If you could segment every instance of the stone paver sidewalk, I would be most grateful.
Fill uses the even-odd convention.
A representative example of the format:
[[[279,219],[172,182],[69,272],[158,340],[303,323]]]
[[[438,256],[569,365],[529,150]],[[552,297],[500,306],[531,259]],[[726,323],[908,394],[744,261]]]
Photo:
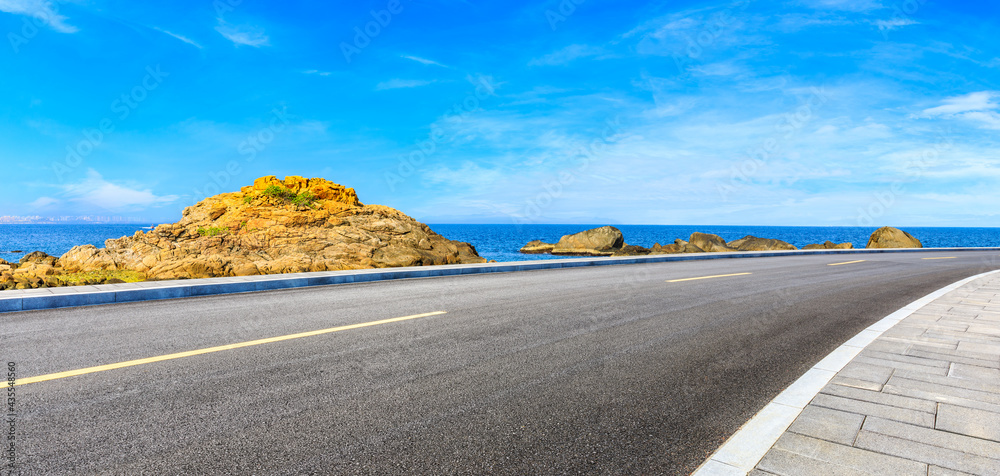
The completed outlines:
[[[1000,275],[994,274],[965,285],[937,299],[896,324],[857,355],[810,402],[755,467],[750,475],[958,475],[963,474],[1000,475]]]

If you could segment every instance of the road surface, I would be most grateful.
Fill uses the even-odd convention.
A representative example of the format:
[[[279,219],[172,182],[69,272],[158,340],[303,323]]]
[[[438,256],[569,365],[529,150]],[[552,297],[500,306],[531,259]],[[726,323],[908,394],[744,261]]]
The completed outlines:
[[[0,316],[0,360],[15,363],[16,379],[16,474],[472,474],[687,474],[778,393],[836,347],[872,323],[928,293],[963,278],[1000,267],[996,251],[802,256],[594,267],[407,280],[7,314]],[[88,368],[77,376],[59,373]]]

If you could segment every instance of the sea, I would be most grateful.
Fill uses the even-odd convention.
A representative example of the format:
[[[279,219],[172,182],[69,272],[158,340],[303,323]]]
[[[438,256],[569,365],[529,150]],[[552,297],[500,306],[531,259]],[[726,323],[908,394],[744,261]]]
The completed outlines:
[[[807,244],[831,241],[838,243],[851,242],[855,248],[863,248],[875,227],[744,226],[668,225],[614,225],[622,231],[627,244],[650,247],[657,243],[666,245],[678,238],[686,239],[694,232],[717,234],[728,242],[748,235],[779,239],[801,248]],[[0,224],[0,259],[13,262],[33,251],[42,251],[53,256],[60,256],[75,246],[89,244],[103,248],[105,240],[129,236],[140,230],[148,231],[153,225],[112,225]],[[502,262],[543,259],[563,259],[552,255],[525,255],[517,252],[527,241],[538,240],[554,243],[562,236],[601,226],[600,224],[589,225],[445,224],[429,224],[431,228],[447,238],[472,243],[483,258]],[[904,227],[905,230],[920,240],[925,247],[1000,247],[1000,228],[970,228]]]

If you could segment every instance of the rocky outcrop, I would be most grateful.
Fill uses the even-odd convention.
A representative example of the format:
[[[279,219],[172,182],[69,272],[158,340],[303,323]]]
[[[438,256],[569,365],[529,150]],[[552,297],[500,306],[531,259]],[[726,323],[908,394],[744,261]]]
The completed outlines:
[[[554,244],[546,243],[540,240],[533,240],[522,247],[519,251],[520,253],[529,254],[540,254],[551,253],[555,246]]]
[[[216,195],[184,210],[183,217],[179,222],[159,226],[149,232],[107,241],[104,249],[89,245],[76,247],[58,259],[39,252],[23,257],[18,266],[0,264],[0,289],[59,285],[59,279],[66,274],[94,273],[99,282],[121,281],[106,272],[123,271],[140,273],[144,279],[166,279],[241,276],[298,272],[486,262],[471,244],[449,240],[399,211],[385,206],[361,204],[354,190],[323,179],[290,176],[282,180],[270,176],[261,178],[239,192]]]
[[[611,226],[605,226],[569,235],[565,235],[555,245],[551,253],[555,255],[600,256],[611,256],[617,250],[624,246],[624,240],[621,230]]]
[[[670,244],[662,247],[659,243],[655,243],[653,247],[650,250],[650,254],[668,254],[681,253],[683,250],[683,248],[675,243]]]
[[[751,235],[748,235],[743,238],[728,243],[727,246],[739,251],[763,251],[786,250],[797,250],[796,247],[782,240],[755,237]]]
[[[718,235],[695,232],[690,237],[687,244],[693,246],[703,251],[708,252],[724,252],[737,251],[733,248],[729,247],[725,241],[720,237]]]
[[[319,178],[287,177],[282,181],[271,175],[261,178],[239,192],[211,197],[186,210],[178,223],[159,226],[147,233],[137,232],[134,236],[107,241],[104,249],[87,246],[74,248],[60,259],[61,266],[70,272],[101,269],[138,271],[153,279],[194,278],[391,267],[485,262],[471,245],[446,239],[398,210],[378,205],[362,205],[354,190]]]
[[[865,248],[922,248],[922,243],[917,239],[908,233],[899,229],[891,227],[882,227],[872,233],[868,242]]]
[[[853,249],[853,243],[848,242],[837,244],[831,241],[826,241],[821,244],[810,244],[803,247],[803,250],[835,249]]]

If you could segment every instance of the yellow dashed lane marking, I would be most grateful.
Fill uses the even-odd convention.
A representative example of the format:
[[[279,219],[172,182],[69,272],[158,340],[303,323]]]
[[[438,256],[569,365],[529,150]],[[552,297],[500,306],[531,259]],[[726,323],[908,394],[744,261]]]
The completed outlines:
[[[129,367],[183,358],[241,348],[332,333],[410,320],[445,314],[445,311],[432,312],[330,328],[231,344],[134,360],[55,373],[21,379],[17,379],[16,386],[71,377]]]
[[[726,277],[736,276],[749,275],[753,273],[745,272],[747,273],[740,273],[720,275],[707,276],[690,278],[678,279],[671,280],[665,281],[669,283],[688,281],[707,279]]]
[[[828,264],[828,266],[836,266],[850,264],[865,262],[867,260],[858,260],[854,261],[850,261],[848,262],[836,263]]]

